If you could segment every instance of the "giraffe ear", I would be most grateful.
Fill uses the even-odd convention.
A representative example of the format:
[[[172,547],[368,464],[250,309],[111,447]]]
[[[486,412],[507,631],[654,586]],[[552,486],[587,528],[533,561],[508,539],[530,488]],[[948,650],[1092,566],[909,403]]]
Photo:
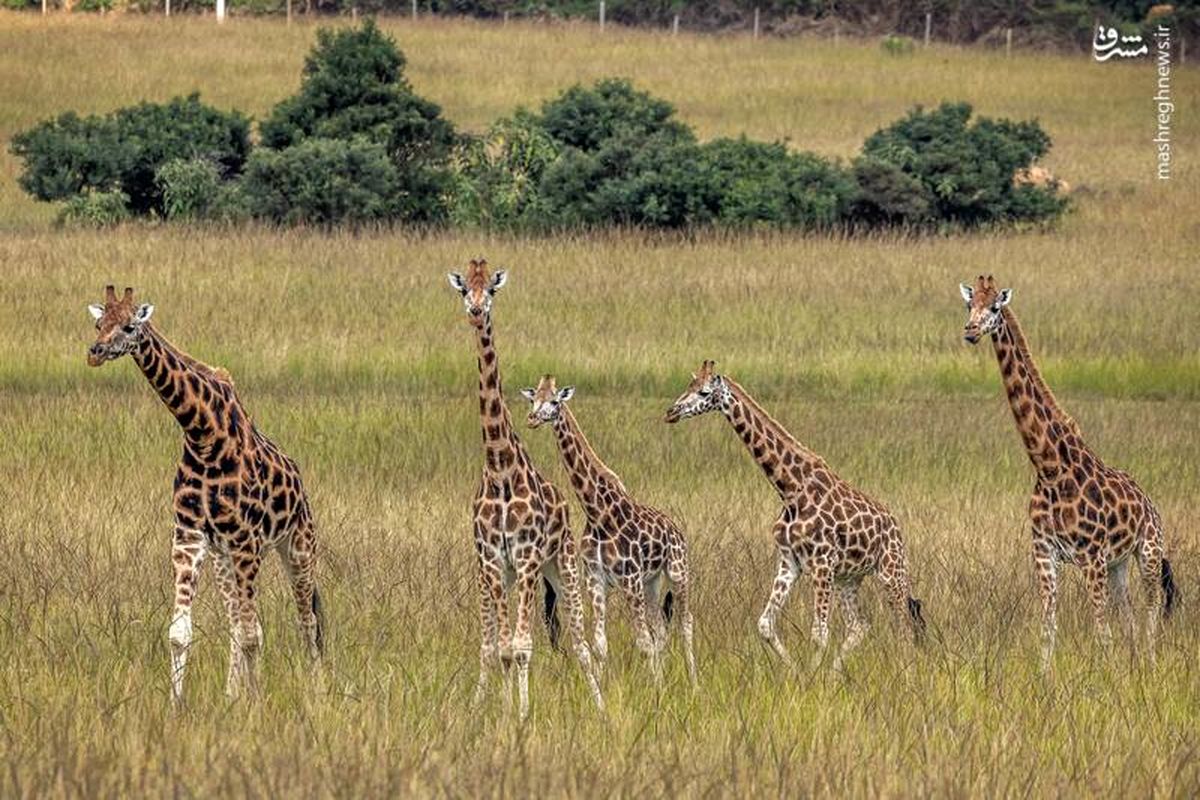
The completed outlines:
[[[92,304],[88,306],[89,315],[95,320],[99,320],[104,314],[104,307],[97,304]]]
[[[146,323],[151,317],[155,308],[152,304],[142,304],[135,313],[134,318],[137,323]]]
[[[969,305],[972,301],[974,292],[973,288],[964,283],[960,283],[960,293],[964,301]]]
[[[464,293],[468,290],[464,279],[462,275],[456,272],[451,272],[446,275],[450,284],[457,292]]]
[[[526,399],[531,402],[533,402],[535,398],[536,394],[535,390],[532,388],[524,388],[520,390],[520,394]]]
[[[497,270],[491,280],[489,288],[492,293],[496,292],[499,289],[507,282],[507,272],[504,270]]]
[[[571,386],[567,386],[559,390],[556,395],[557,399],[560,403],[565,403],[571,399],[575,392],[575,387]]]
[[[1002,307],[1008,305],[1011,300],[1013,292],[1012,288],[1006,288],[999,293],[997,301],[998,306]]]

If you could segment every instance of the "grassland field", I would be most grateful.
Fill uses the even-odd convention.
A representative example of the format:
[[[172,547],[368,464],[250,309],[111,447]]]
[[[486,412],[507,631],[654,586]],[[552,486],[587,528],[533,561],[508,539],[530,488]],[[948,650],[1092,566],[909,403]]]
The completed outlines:
[[[1200,226],[1196,221],[1199,85],[1194,67],[1175,71],[1177,165],[1171,182],[1154,180],[1152,71],[1141,65],[936,47],[900,59],[871,43],[680,36],[584,26],[390,21],[416,87],[462,128],[477,130],[519,104],[534,105],[572,83],[617,73],[672,101],[703,138],[744,133],[843,158],[913,104],[965,98],[983,115],[1039,118],[1056,143],[1047,164],[1077,187],[1075,210],[1053,231],[928,238],[617,232],[524,239],[481,232],[335,232],[138,225],[107,231],[63,229],[17,188],[18,163],[0,157],[0,796],[809,796],[1195,796],[1200,790],[1200,515],[1196,502],[1200,444]],[[633,647],[623,606],[614,600],[607,716],[596,715],[571,658],[548,650],[540,625],[535,635],[531,720],[521,728],[497,701],[469,711],[479,646],[468,506],[481,465],[472,334],[443,274],[481,253],[511,274],[494,310],[506,390],[518,422],[526,408],[516,391],[547,371],[578,387],[574,411],[598,451],[638,497],[672,512],[690,535],[701,690],[691,695],[676,642],[660,695]],[[324,546],[319,575],[329,619],[327,663],[316,681],[306,671],[284,578],[273,564],[262,578],[265,649],[262,699],[231,706],[223,696],[227,638],[215,586],[203,580],[184,713],[168,712],[170,482],[181,445],[175,425],[131,362],[85,367],[93,331],[85,309],[109,282],[137,287],[162,332],[198,358],[229,368],[255,421],[302,464]],[[965,346],[957,283],[983,272],[1016,289],[1013,302],[1049,381],[1103,458],[1132,472],[1161,509],[1184,602],[1151,666],[1122,639],[1111,654],[1099,651],[1078,574],[1065,575],[1056,674],[1047,682],[1037,675],[1038,610],[1024,509],[1034,479],[1003,397],[990,345]],[[769,529],[779,502],[724,421],[709,417],[669,428],[660,417],[703,358],[713,358],[844,477],[888,504],[902,521],[932,640],[918,652],[894,626],[873,585],[863,592],[876,626],[842,677],[828,668],[783,672],[754,630],[775,569]],[[261,116],[294,89],[315,25],[252,20],[39,17],[0,13],[0,140],[61,110],[98,111],[199,89],[206,101]],[[784,640],[806,661],[811,596],[801,583],[784,618]],[[566,488],[549,431],[522,432],[538,466]]]

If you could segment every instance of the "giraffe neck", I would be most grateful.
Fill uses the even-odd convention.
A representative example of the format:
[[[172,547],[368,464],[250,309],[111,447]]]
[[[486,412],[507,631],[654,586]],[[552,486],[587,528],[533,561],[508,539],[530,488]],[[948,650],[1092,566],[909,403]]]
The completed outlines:
[[[1001,310],[1003,322],[993,334],[993,342],[1010,406],[1030,459],[1037,470],[1044,474],[1056,474],[1070,448],[1060,447],[1066,437],[1076,437],[1082,444],[1082,435],[1075,421],[1061,409],[1035,363],[1015,314],[1006,307]]]
[[[730,392],[722,411],[780,496],[786,499],[798,493],[815,469],[826,469],[824,461],[794,438],[782,425],[775,420],[735,381],[724,377]]]
[[[583,433],[568,406],[562,405],[554,424],[554,430],[563,462],[569,474],[572,486],[581,503],[589,513],[601,507],[599,488],[603,486],[620,496],[626,493],[620,478],[600,460]]]
[[[502,476],[508,474],[517,463],[521,444],[513,429],[511,418],[503,397],[497,352],[495,348],[491,318],[488,312],[482,326],[475,330],[479,352],[478,363],[480,376],[479,381],[479,395],[483,442],[485,454],[485,470],[491,475]]]
[[[226,376],[194,359],[173,345],[147,322],[137,347],[131,354],[152,387],[175,417],[190,442],[200,444],[211,441],[223,430],[240,427],[243,421],[230,381]]]

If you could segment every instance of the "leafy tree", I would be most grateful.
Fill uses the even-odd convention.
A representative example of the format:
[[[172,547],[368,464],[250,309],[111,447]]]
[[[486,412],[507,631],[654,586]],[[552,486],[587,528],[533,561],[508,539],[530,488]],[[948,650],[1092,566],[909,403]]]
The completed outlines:
[[[1016,122],[979,118],[969,125],[972,107],[965,103],[945,103],[930,112],[918,106],[904,118],[870,136],[863,145],[863,158],[891,165],[922,186],[934,219],[968,226],[1010,220],[1031,220],[1053,216],[1065,209],[1066,199],[1056,197],[1052,187],[1018,190],[1013,184],[1013,174],[1049,151],[1050,139],[1035,121]],[[878,180],[882,174],[868,166],[862,169]],[[899,186],[899,178],[892,176],[890,183],[893,189]]]
[[[393,41],[369,19],[357,28],[319,31],[317,44],[306,58],[300,92],[278,104],[260,129],[264,146],[279,150],[316,138],[330,140],[364,140],[380,145],[394,164],[406,199],[397,206],[408,220],[436,220],[444,216],[443,196],[450,191],[451,179],[446,162],[457,137],[451,124],[441,116],[440,106],[417,95],[403,74],[406,59]]]

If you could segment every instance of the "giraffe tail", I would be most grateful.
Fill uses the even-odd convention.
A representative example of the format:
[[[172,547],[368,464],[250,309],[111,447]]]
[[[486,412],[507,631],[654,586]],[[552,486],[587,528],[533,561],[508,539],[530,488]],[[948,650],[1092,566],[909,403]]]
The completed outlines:
[[[323,606],[318,589],[314,586],[312,594],[312,610],[316,618],[316,630],[315,641],[318,653],[324,655],[324,641],[325,619]]]
[[[673,592],[667,590],[663,600],[662,611],[664,619],[666,625],[669,625],[671,621],[673,612],[674,598]]]
[[[1163,558],[1161,562],[1161,585],[1164,597],[1163,614],[1164,618],[1169,618],[1175,610],[1179,600],[1177,587],[1174,578],[1172,566],[1166,558]]]
[[[920,600],[910,596],[907,601],[907,608],[913,630],[915,640],[919,644],[923,643],[926,630],[926,623],[922,613],[922,604]]]
[[[543,609],[544,619],[552,648],[559,649],[559,641],[561,626],[557,612],[557,595],[555,589],[548,579],[544,579],[544,604]]]

